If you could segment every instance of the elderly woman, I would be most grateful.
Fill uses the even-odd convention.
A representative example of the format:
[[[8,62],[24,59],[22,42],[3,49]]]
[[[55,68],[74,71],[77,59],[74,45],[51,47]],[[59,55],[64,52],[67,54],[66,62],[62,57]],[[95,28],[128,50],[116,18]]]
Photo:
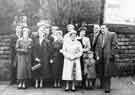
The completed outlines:
[[[43,86],[43,82],[41,68],[42,65],[41,60],[41,52],[42,54],[41,46],[44,39],[44,30],[45,26],[43,25],[39,26],[39,28],[37,34],[38,32],[38,36],[34,37],[33,40],[33,65],[32,63],[33,67],[39,64],[40,62],[41,67],[40,65],[37,69],[33,70],[32,74],[33,76],[34,81],[35,79],[35,88],[40,88],[38,87],[42,88]]]
[[[27,86],[26,85],[26,81],[29,79],[31,79],[31,52],[32,44],[32,40],[33,39],[29,38],[30,31],[29,28],[25,27],[24,29],[23,27],[23,36],[19,39],[17,40],[16,45],[17,56],[18,60],[17,58],[18,61],[17,64],[18,62],[17,67],[17,78],[19,82],[18,87],[19,88],[23,88],[24,90]]]
[[[15,36],[12,37],[11,42],[11,80],[10,84],[12,84],[16,83],[16,71],[17,67],[16,69],[17,63],[16,51],[15,46],[16,48],[16,42],[18,38],[19,40],[22,36],[22,26],[16,26],[16,32]]]
[[[53,39],[50,35],[50,25],[51,24],[47,23],[43,26],[45,26],[44,29],[43,33],[44,33],[43,37],[44,37],[41,43],[41,56],[40,54],[41,58],[41,62],[42,66],[41,69],[42,79],[46,81],[51,79],[52,77],[51,71],[51,67],[50,60],[53,53],[53,44],[52,46]],[[43,83],[41,83],[42,85],[43,87]]]
[[[83,48],[83,54],[81,58],[81,62],[82,72],[83,78],[82,85],[86,87],[89,87],[90,83],[89,79],[90,80],[91,79],[94,86],[94,79],[96,78],[95,75],[96,75],[95,72],[95,66],[94,65],[90,65],[91,63],[89,58],[90,56],[89,57],[90,53],[91,53],[91,54],[92,56],[92,52],[91,52],[90,51],[91,47],[91,43],[88,37],[86,37],[86,33],[87,29],[86,27],[80,27],[79,30],[80,31],[78,39],[81,43]],[[92,61],[92,58],[91,59]]]
[[[60,49],[62,49],[63,41],[63,37],[62,36],[63,34],[61,30],[57,30],[55,34],[56,37],[55,38],[53,44],[54,51],[52,57],[51,61],[52,65],[52,70],[54,82],[54,87],[60,87],[60,82],[62,74],[63,63],[63,59],[64,59],[62,54],[60,53]]]
[[[63,69],[62,80],[66,81],[66,87],[65,89],[66,91],[69,90],[69,82],[73,83],[72,84],[72,91],[73,91],[77,90],[75,88],[75,81],[81,81],[82,79],[81,71],[80,58],[82,55],[83,50],[82,52],[82,46],[80,42],[76,40],[76,31],[72,31],[70,32],[69,33],[69,40],[67,44],[67,42],[63,44],[63,48],[62,50],[64,57],[64,65]]]

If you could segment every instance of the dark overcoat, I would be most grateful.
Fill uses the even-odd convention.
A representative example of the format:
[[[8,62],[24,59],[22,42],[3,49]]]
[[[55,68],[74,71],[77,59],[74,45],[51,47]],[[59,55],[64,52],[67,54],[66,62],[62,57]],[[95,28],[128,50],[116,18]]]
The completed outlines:
[[[33,42],[32,55],[32,66],[37,65],[35,64],[39,64],[34,60],[37,58],[41,60],[41,51],[42,53],[41,46],[39,40],[39,36],[35,36],[37,37],[31,37],[33,38]],[[41,68],[38,68],[38,69],[32,72],[32,77],[35,79],[40,79],[42,75],[41,74]],[[42,63],[40,61],[40,63],[42,67]]]
[[[54,51],[53,52],[54,49],[53,48],[52,41],[53,43],[53,38],[51,37],[49,37],[47,38],[42,41],[41,50],[40,57],[41,55],[41,59],[42,69],[41,67],[42,71],[41,69],[42,74],[42,78],[46,80],[48,80],[52,78],[52,74],[50,60]]]
[[[108,33],[104,33],[103,42],[101,42],[101,36],[99,35],[95,49],[96,56],[100,56],[98,57],[100,58],[97,62],[96,70],[99,77],[104,76],[109,77],[117,74],[118,72],[116,71],[118,71],[117,67],[115,63],[115,55],[117,54],[118,46],[117,37],[116,33],[112,32],[106,32]]]

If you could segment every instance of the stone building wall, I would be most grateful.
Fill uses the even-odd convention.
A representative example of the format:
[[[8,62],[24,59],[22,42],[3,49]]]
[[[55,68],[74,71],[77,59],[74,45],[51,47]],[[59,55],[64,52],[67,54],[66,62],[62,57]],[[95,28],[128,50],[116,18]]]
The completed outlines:
[[[11,79],[10,78],[11,73],[10,68],[11,58],[10,54],[11,54],[10,44],[11,40],[11,36],[9,35],[0,35],[0,80],[5,80],[3,81]]]
[[[119,67],[120,76],[121,75],[133,75],[135,72],[135,28],[134,26],[118,25],[108,25],[111,31],[113,31],[117,33],[118,35],[118,39],[119,43],[118,43],[120,48],[119,53],[119,58],[116,59],[116,62]]]

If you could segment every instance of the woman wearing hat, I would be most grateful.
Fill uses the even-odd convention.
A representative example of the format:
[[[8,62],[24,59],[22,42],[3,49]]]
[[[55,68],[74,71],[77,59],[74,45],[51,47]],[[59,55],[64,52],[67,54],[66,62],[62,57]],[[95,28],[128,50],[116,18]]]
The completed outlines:
[[[77,90],[75,88],[75,82],[77,81],[81,81],[82,79],[81,71],[80,58],[82,55],[82,46],[80,42],[76,40],[76,31],[72,31],[70,32],[69,33],[69,41],[64,43],[63,45],[62,52],[64,56],[64,64],[63,69],[62,80],[66,81],[66,85],[65,89],[66,91],[69,90],[69,82],[73,83],[72,84],[72,91],[73,91]]]
[[[81,57],[81,62],[82,72],[83,78],[82,85],[87,88],[88,88],[88,83],[87,79],[88,81],[88,76],[90,72],[90,70],[88,73],[88,65],[85,65],[89,63],[88,61],[89,57],[88,56],[88,52],[90,52],[91,47],[91,43],[88,37],[86,37],[86,33],[87,29],[86,27],[80,27],[79,30],[79,32],[80,30],[78,39],[81,43],[83,48],[83,55]],[[92,75],[91,77],[93,77]]]
[[[16,26],[16,34],[12,37],[11,42],[11,80],[10,84],[12,84],[16,83],[16,73],[17,71],[16,72],[17,68],[17,60],[16,51],[15,46],[16,48],[16,42],[18,38],[19,40],[22,36],[22,26]]]
[[[26,82],[28,79],[31,79],[31,55],[32,51],[31,53],[32,49],[31,50],[32,46],[32,39],[28,36],[30,35],[30,31],[29,28],[25,27],[23,29],[23,36],[19,39],[17,40],[16,44],[17,58],[18,58],[17,61],[18,61],[17,64],[17,77],[19,84],[18,83],[18,88],[22,88],[25,89],[27,87]]]
[[[60,53],[60,49],[62,49],[63,41],[63,36],[62,38],[63,32],[61,30],[57,30],[56,32],[55,30],[55,38],[53,42],[53,46],[54,50],[53,55],[51,60],[52,66],[52,70],[54,82],[54,87],[60,87],[60,82],[62,74],[63,63],[63,59],[64,59],[62,54]]]
[[[93,65],[87,65],[91,63],[90,60],[90,56],[88,55],[92,54],[91,55],[93,54],[89,52],[92,52],[90,51],[91,47],[91,43],[88,37],[86,37],[86,33],[87,29],[86,27],[80,27],[79,30],[80,31],[78,39],[81,43],[83,48],[83,55],[81,57],[81,62],[82,72],[83,78],[82,85],[87,88],[88,88],[90,83],[89,82],[88,80],[91,79],[94,86],[95,72],[95,66]],[[92,58],[91,59],[92,61]]]
[[[40,54],[41,58],[41,65],[42,63],[41,71],[42,79],[46,81],[50,80],[52,78],[51,67],[50,60],[52,56],[53,52],[53,44],[52,46],[53,39],[50,35],[50,25],[48,24],[43,25],[45,26],[43,32],[44,33],[42,42],[41,43],[41,56]]]
[[[41,59],[42,49],[41,50],[43,39],[44,41],[44,31],[43,33],[45,26],[39,26],[37,34],[39,35],[37,37],[36,35],[33,39],[33,63],[32,61],[33,64],[32,65],[34,66],[38,64],[39,63],[40,63],[42,67]],[[42,72],[40,71],[42,71],[40,66],[39,68],[35,70],[34,69],[32,73],[34,81],[35,81],[35,88],[42,88],[43,86]]]

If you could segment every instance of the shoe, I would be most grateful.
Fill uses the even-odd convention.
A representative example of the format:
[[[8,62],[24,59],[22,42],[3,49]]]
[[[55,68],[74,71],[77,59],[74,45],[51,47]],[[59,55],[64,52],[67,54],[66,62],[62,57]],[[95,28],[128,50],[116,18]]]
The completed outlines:
[[[75,89],[70,89],[74,92],[77,90]]]
[[[43,84],[41,82],[40,87],[41,88],[43,88]]]
[[[27,88],[25,84],[23,84],[22,87],[24,89],[26,89]]]
[[[59,89],[61,86],[61,84],[59,83],[57,85]]]
[[[55,82],[54,84],[54,88],[57,88],[57,84]]]
[[[43,88],[43,80],[40,80],[40,82],[39,87],[42,88]]]
[[[20,89],[22,88],[22,84],[20,83],[19,83],[17,88]]]
[[[105,93],[110,93],[110,90],[105,90]]]
[[[65,88],[65,91],[69,91],[69,88]]]
[[[38,88],[39,87],[37,83],[35,86],[35,88]]]
[[[72,90],[74,93],[76,91],[75,87],[72,87],[71,91]]]

